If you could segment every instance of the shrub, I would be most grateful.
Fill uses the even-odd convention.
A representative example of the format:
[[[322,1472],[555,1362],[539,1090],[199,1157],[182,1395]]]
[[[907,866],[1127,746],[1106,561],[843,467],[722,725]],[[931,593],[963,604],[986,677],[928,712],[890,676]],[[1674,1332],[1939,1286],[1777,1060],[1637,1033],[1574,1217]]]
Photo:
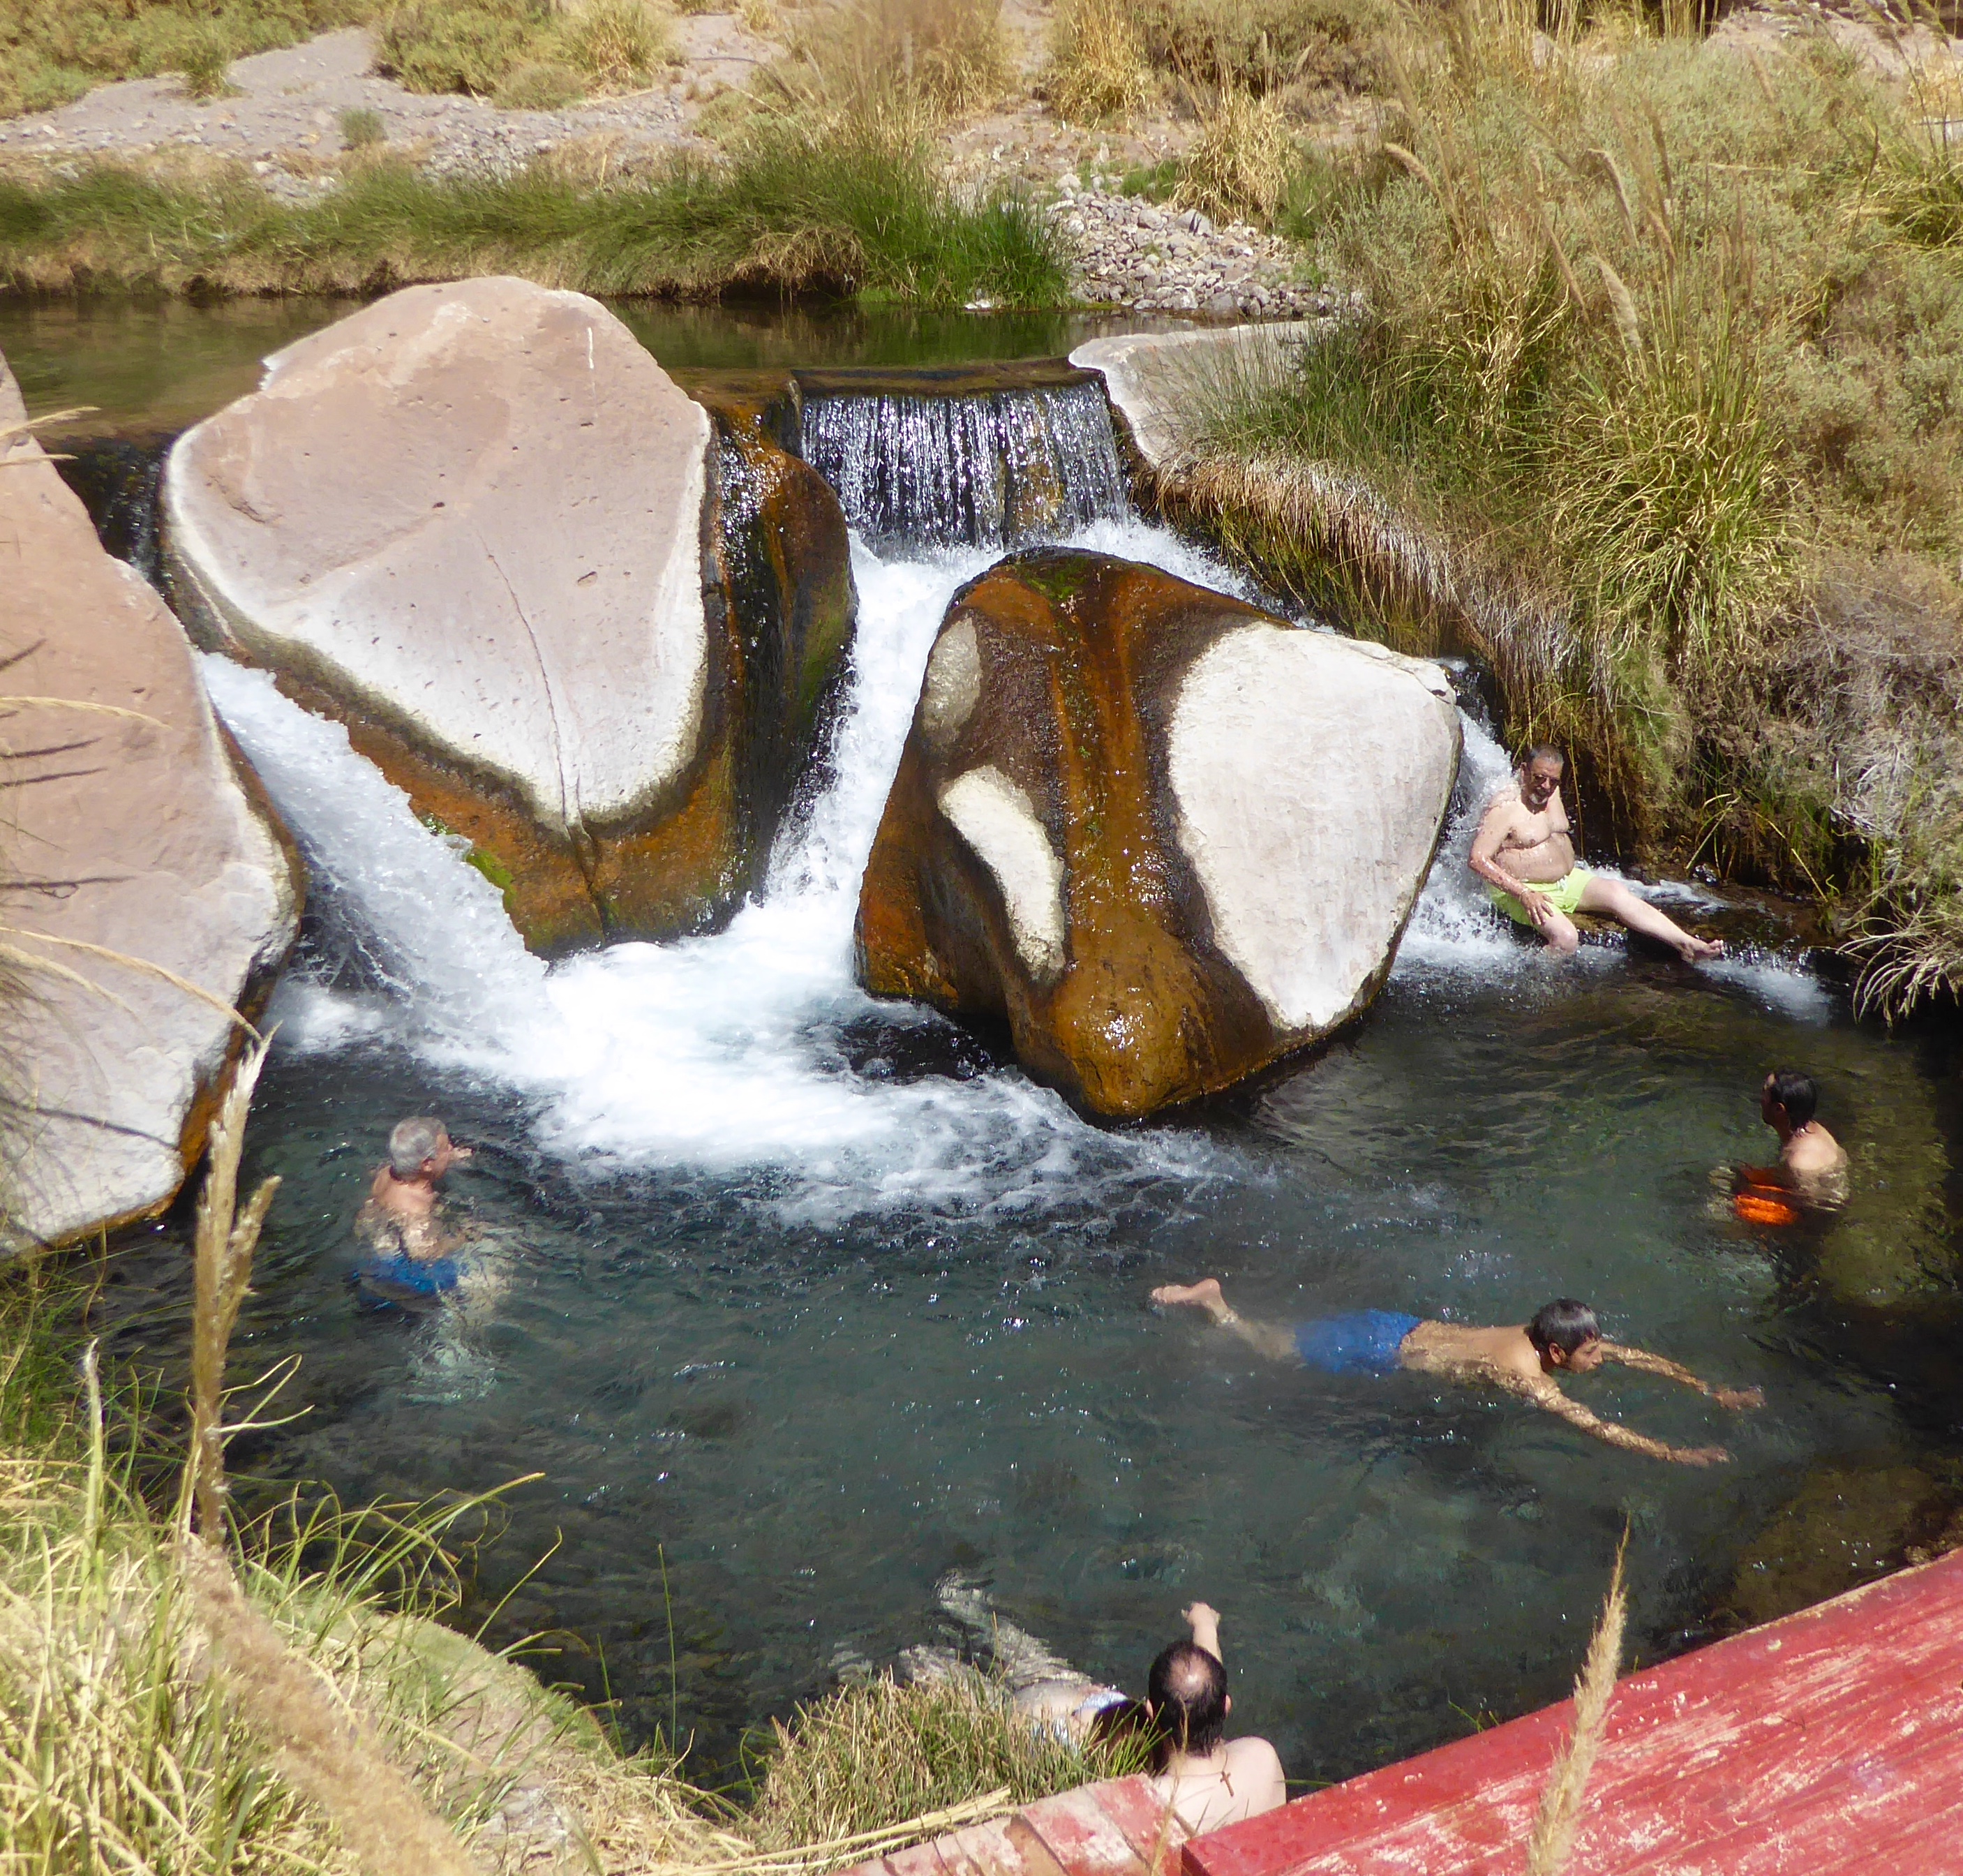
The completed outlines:
[[[975,110],[1001,94],[1013,75],[998,0],[842,0],[840,6],[802,14],[792,32],[791,58],[775,81],[794,101],[822,110],[860,110],[895,98],[938,117]]]
[[[1276,101],[1230,86],[1207,117],[1181,165],[1174,203],[1230,219],[1248,216],[1271,220],[1279,206],[1295,163],[1295,146]]]
[[[1052,22],[1050,59],[1045,78],[1046,94],[1055,114],[1065,121],[1089,125],[1124,122],[1142,108],[1151,96],[1154,85],[1141,40],[1128,11],[1117,0],[1077,0],[1058,8]]]
[[[376,69],[412,91],[427,93],[459,92],[488,98],[513,68],[524,59],[550,20],[542,0],[411,0],[411,4],[395,8],[383,19],[377,37]]]
[[[386,123],[379,111],[366,107],[343,110],[339,117],[339,128],[344,147],[351,151],[372,148],[386,142]]]
[[[588,83],[584,76],[569,66],[552,59],[532,59],[511,67],[506,73],[493,94],[493,101],[502,108],[552,111],[576,104],[587,95]]]
[[[179,40],[175,62],[184,77],[186,89],[191,96],[209,98],[226,94],[230,89],[227,77],[233,56],[233,43],[229,34],[216,23],[200,23],[187,28]]]
[[[1372,73],[1375,43],[1386,25],[1391,9],[1374,0],[1138,0],[1128,8],[1153,66],[1212,91],[1231,87],[1262,97],[1299,83],[1361,85]]]
[[[586,0],[586,3],[565,14],[550,36],[566,64],[585,74],[595,88],[604,91],[632,89],[645,85],[658,69],[675,61],[677,47],[671,15],[643,0]]]

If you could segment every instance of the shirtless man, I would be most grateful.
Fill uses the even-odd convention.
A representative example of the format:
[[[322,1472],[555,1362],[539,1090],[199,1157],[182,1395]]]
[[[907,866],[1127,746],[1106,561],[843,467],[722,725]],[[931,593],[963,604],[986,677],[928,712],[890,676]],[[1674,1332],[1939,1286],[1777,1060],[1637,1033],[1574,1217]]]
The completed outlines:
[[[455,1145],[440,1119],[418,1116],[399,1122],[389,1136],[389,1158],[374,1174],[368,1196],[355,1218],[356,1234],[376,1253],[357,1273],[363,1288],[385,1301],[426,1300],[456,1287],[460,1276],[453,1254],[466,1241],[465,1234],[445,1227],[438,1214],[438,1186],[453,1164],[470,1158],[471,1149]]]
[[[1579,909],[1613,918],[1629,929],[1662,942],[1689,962],[1721,956],[1722,946],[1686,933],[1619,881],[1598,877],[1577,863],[1568,818],[1559,792],[1565,761],[1560,751],[1546,744],[1529,748],[1513,785],[1499,791],[1488,806],[1470,850],[1468,867],[1487,886],[1489,897],[1510,919],[1539,931],[1555,953],[1574,953],[1580,940],[1571,915]]]
[[[1194,1836],[1279,1807],[1286,1801],[1285,1775],[1271,1743],[1257,1737],[1225,1740],[1223,1729],[1231,1709],[1219,1637],[1218,1612],[1197,1601],[1183,1612],[1193,1638],[1170,1644],[1153,1661],[1148,1678],[1145,1714],[1161,1741],[1152,1783],[1156,1794]]]
[[[1845,1202],[1849,1156],[1815,1116],[1819,1091],[1811,1077],[1796,1070],[1784,1069],[1768,1074],[1761,1088],[1762,1119],[1778,1134],[1781,1144],[1777,1164],[1771,1167],[1739,1167],[1734,1175],[1740,1190],[1760,1186],[1782,1189],[1817,1206],[1833,1207]]]
[[[1571,1298],[1546,1305],[1527,1324],[1504,1327],[1462,1327],[1388,1311],[1369,1310],[1290,1327],[1243,1319],[1225,1302],[1218,1279],[1209,1278],[1190,1286],[1164,1285],[1151,1293],[1155,1304],[1195,1305],[1264,1356],[1295,1361],[1332,1373],[1387,1374],[1401,1369],[1502,1388],[1613,1445],[1658,1458],[1699,1466],[1726,1461],[1731,1456],[1722,1447],[1676,1448],[1599,1417],[1565,1394],[1551,1377],[1564,1373],[1586,1375],[1610,1360],[1694,1388],[1721,1406],[1734,1409],[1763,1404],[1760,1391],[1714,1388],[1674,1362],[1644,1351],[1611,1343],[1602,1337],[1593,1310]]]

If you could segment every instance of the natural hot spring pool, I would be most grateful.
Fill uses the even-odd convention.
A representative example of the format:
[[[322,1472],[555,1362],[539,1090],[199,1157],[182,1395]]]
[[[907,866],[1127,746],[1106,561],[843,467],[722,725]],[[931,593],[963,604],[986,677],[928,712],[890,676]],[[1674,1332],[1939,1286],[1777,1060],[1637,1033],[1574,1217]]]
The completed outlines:
[[[516,949],[483,885],[363,777],[344,744],[234,673],[215,673],[216,696],[311,850],[318,879],[310,972],[281,997],[285,1032],[261,1095],[248,1173],[285,1177],[239,1348],[239,1372],[296,1351],[306,1417],[242,1447],[240,1462],[275,1477],[325,1479],[351,1500],[484,1488],[534,1470],[476,1588],[497,1640],[544,1631],[562,1649],[546,1670],[620,1700],[632,1732],[680,1719],[706,1769],[730,1765],[741,1732],[859,1660],[880,1663],[946,1628],[935,1586],[951,1570],[984,1583],[1001,1611],[1093,1672],[1133,1679],[1196,1594],[1225,1610],[1241,1720],[1275,1737],[1293,1776],[1327,1780],[1559,1695],[1572,1672],[1626,1520],[1643,1660],[1694,1639],[1724,1601],[1740,1549],[1821,1468],[1941,1474],[1958,1447],[1955,1371],[1921,1356],[1955,1314],[1956,1055],[1949,1034],[1856,1025],[1837,991],[1779,961],[1700,972],[1608,949],[1545,969],[1466,899],[1449,850],[1376,1012],[1328,1052],[1175,1125],[1100,1133],[945,1026],[873,1008],[850,988],[846,958],[853,886],[933,629],[971,555],[884,563],[863,555],[859,673],[831,789],[779,856],[772,891],[722,936],[671,947],[626,946],[546,972]],[[1724,1439],[1736,1463],[1704,1472],[1624,1456],[1515,1406],[1404,1378],[1340,1380],[1264,1368],[1192,1320],[1154,1317],[1151,1285],[1218,1270],[1242,1307],[1287,1317],[1368,1305],[1507,1321],[1559,1292],[1595,1301],[1614,1333],[1768,1395],[1763,1410],[1734,1420],[1682,1391],[1625,1373],[1579,1384],[1586,1398],[1680,1444]],[[351,1219],[389,1122],[417,1109],[441,1112],[479,1153],[453,1183],[508,1263],[508,1288],[474,1326],[364,1318],[350,1304]],[[1821,1234],[1765,1234],[1709,1216],[1708,1167],[1762,1148],[1754,1090],[1769,1065],[1809,1067],[1860,1167],[1856,1205]],[[117,1310],[146,1307],[123,1340],[169,1353],[184,1276],[175,1231],[123,1267]],[[1099,530],[1100,544],[1192,567],[1170,536],[1130,523]],[[1497,753],[1473,731],[1462,793],[1493,774]]]
[[[213,688],[309,850],[315,874],[306,958],[275,1009],[284,1026],[257,1110],[248,1174],[284,1177],[235,1356],[238,1378],[297,1353],[299,1420],[239,1443],[235,1464],[273,1479],[324,1479],[351,1501],[483,1489],[534,1471],[472,1586],[493,1641],[544,1634],[543,1671],[618,1700],[630,1735],[678,1721],[704,1777],[732,1767],[742,1733],[849,1666],[946,1635],[936,1586],[954,1570],[1085,1670],[1133,1682],[1195,1595],[1224,1610],[1239,1722],[1274,1737],[1295,1778],[1332,1779],[1564,1692],[1626,1522],[1641,1660],[1694,1641],[1732,1602],[1740,1559],[1803,1490],[1828,1511],[1779,1540],[1824,1589],[1900,1551],[1901,1493],[1957,1492],[1963,1440],[1955,1179],[1960,1081],[1954,1029],[1856,1025],[1834,987],[1779,959],[1700,971],[1610,949],[1545,969],[1465,893],[1449,846],[1382,1003],[1341,1044],[1193,1116],[1133,1132],[1097,1132],[946,1025],[869,1004],[850,987],[847,952],[857,877],[947,595],[986,555],[860,559],[863,628],[834,775],[778,856],[770,892],[717,937],[586,956],[548,973],[517,949],[491,892],[325,729],[226,668]],[[1559,1292],[1593,1300],[1611,1330],[1769,1397],[1742,1419],[1626,1372],[1580,1384],[1583,1398],[1681,1444],[1725,1439],[1735,1464],[1692,1471],[1619,1454],[1512,1404],[1401,1378],[1335,1379],[1265,1368],[1193,1320],[1154,1316],[1149,1288],[1215,1270],[1244,1309],[1290,1317],[1369,1305],[1507,1321]],[[351,1220],[391,1122],[434,1110],[479,1150],[453,1185],[504,1266],[506,1288],[472,1322],[365,1317],[350,1302]],[[5,334],[36,404],[82,400],[197,415],[241,370],[239,333],[127,316],[94,338],[14,310]],[[1709,1215],[1709,1167],[1764,1150],[1754,1091],[1768,1066],[1814,1071],[1858,1167],[1855,1204],[1824,1231],[1757,1232]],[[180,1220],[114,1262],[104,1308],[123,1353],[175,1365],[187,1290]],[[1218,578],[1159,530],[1104,523],[1091,543]],[[1473,730],[1462,794],[1494,776],[1497,752]],[[318,321],[288,309],[260,350]]]

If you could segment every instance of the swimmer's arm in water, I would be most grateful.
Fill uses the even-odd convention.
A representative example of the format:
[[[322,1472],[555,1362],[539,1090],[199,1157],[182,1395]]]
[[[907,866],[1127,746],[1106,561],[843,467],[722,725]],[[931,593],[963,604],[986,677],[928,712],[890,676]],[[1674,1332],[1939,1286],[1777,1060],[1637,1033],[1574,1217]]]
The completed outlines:
[[[1677,1363],[1644,1350],[1617,1345],[1605,1340],[1601,1345],[1603,1358],[1666,1378],[1692,1388],[1726,1408],[1737,1409],[1763,1405],[1763,1391],[1759,1388],[1731,1389],[1712,1386]]]
[[[1213,1656],[1216,1660],[1225,1660],[1220,1643],[1218,1626],[1220,1619],[1218,1612],[1203,1602],[1196,1601],[1182,1613],[1189,1625],[1195,1644]]]
[[[1683,1464],[1703,1466],[1728,1461],[1731,1455],[1722,1448],[1679,1449],[1615,1423],[1603,1420],[1547,1381],[1536,1385],[1521,1381],[1515,1390],[1536,1405],[1608,1444],[1648,1456]]]

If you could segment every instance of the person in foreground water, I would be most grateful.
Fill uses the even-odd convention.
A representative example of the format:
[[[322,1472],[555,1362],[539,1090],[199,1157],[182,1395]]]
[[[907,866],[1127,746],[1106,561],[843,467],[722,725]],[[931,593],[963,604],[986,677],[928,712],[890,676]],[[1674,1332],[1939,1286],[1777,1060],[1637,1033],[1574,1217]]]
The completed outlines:
[[[1722,945],[1691,935],[1619,881],[1599,876],[1578,864],[1560,790],[1565,760],[1559,751],[1545,744],[1530,748],[1512,784],[1498,791],[1488,806],[1470,850],[1468,866],[1486,885],[1489,898],[1515,923],[1533,927],[1557,955],[1572,954],[1580,942],[1571,914],[1579,910],[1605,916],[1673,949],[1687,962],[1721,956]]]
[[[1196,1601],[1184,1612],[1192,1639],[1172,1643],[1154,1659],[1149,1673],[1144,1714],[1158,1741],[1152,1785],[1156,1793],[1194,1836],[1277,1808],[1286,1801],[1285,1778],[1279,1756],[1269,1741],[1255,1736],[1227,1740],[1224,1727],[1232,1707],[1218,1634],[1219,1615],[1209,1605]]]
[[[1848,1155],[1816,1116],[1819,1090],[1812,1077],[1797,1070],[1780,1069],[1767,1074],[1761,1090],[1761,1118],[1779,1137],[1780,1149],[1776,1165],[1721,1169],[1734,1187],[1735,1210],[1750,1222],[1782,1224],[1797,1221],[1800,1207],[1830,1211],[1845,1203],[1848,1187]]]
[[[1601,1419],[1564,1394],[1552,1377],[1562,1374],[1586,1375],[1611,1360],[1693,1388],[1721,1406],[1734,1409],[1763,1404],[1761,1391],[1713,1388],[1676,1363],[1647,1352],[1612,1343],[1602,1337],[1593,1309],[1570,1298],[1547,1304],[1524,1326],[1500,1327],[1463,1327],[1390,1311],[1368,1310],[1288,1327],[1242,1318],[1226,1303],[1218,1279],[1208,1278],[1191,1285],[1164,1285],[1151,1293],[1158,1305],[1196,1306],[1261,1354],[1278,1360],[1295,1360],[1332,1374],[1386,1374],[1403,1369],[1499,1386],[1612,1445],[1657,1458],[1701,1466],[1726,1461],[1731,1456],[1722,1447],[1678,1448]]]
[[[466,1234],[447,1225],[441,1214],[439,1187],[452,1165],[471,1157],[470,1149],[455,1145],[440,1119],[417,1116],[399,1122],[389,1135],[388,1160],[374,1173],[370,1192],[355,1220],[356,1236],[373,1253],[354,1274],[362,1291],[376,1300],[402,1304],[429,1303],[457,1287],[460,1273],[454,1254],[466,1241]]]

